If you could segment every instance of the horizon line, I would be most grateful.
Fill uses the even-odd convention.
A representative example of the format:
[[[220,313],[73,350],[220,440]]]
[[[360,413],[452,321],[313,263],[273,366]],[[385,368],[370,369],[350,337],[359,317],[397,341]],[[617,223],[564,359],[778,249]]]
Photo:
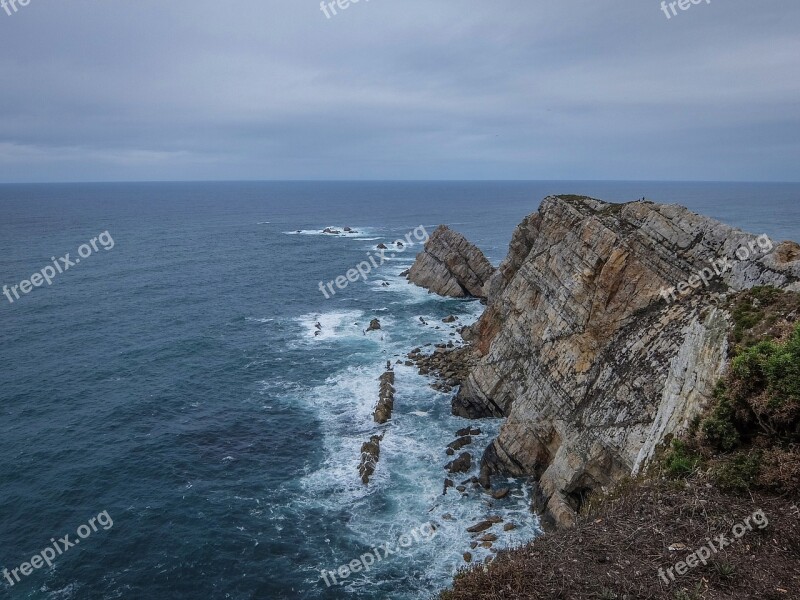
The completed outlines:
[[[124,184],[159,184],[220,183],[374,183],[558,183],[562,182],[571,183],[642,183],[679,184],[683,183],[702,184],[729,184],[733,183],[746,184],[800,184],[800,180],[796,181],[778,180],[748,180],[660,179],[501,179],[496,179],[195,179],[111,180],[51,181],[16,181],[0,182],[0,186],[29,185],[101,185]]]

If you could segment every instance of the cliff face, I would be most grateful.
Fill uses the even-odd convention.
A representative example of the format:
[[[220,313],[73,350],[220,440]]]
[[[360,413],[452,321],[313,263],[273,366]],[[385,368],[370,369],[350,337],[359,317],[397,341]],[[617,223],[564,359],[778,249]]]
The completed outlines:
[[[583,197],[551,197],[544,200],[538,213],[526,218],[515,231],[508,256],[484,287],[489,300],[485,313],[465,337],[473,342],[479,358],[453,403],[453,412],[466,417],[507,416],[503,428],[483,456],[484,482],[492,472],[534,477],[539,481],[538,500],[544,514],[559,524],[569,525],[587,492],[642,469],[659,445],[683,429],[703,409],[726,366],[730,317],[720,305],[726,294],[758,285],[800,290],[800,246],[789,242],[778,245],[764,236],[750,235],[679,207],[642,202],[614,205]]]
[[[426,244],[424,250],[417,258],[407,275],[409,281],[440,295],[452,297],[474,297],[485,298],[484,286],[495,270],[480,250],[468,241],[460,234],[441,224],[432,234]]]

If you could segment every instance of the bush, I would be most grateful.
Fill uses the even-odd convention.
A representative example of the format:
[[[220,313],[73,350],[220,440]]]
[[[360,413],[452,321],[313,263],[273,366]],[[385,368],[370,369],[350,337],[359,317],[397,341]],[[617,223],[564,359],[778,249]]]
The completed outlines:
[[[728,452],[735,448],[738,444],[733,434],[735,429],[741,439],[746,440],[759,436],[771,436],[773,442],[800,442],[800,324],[797,324],[787,342],[762,341],[744,350],[732,360],[730,373],[721,392],[717,394],[719,401],[712,414],[701,427],[709,442],[717,449]]]
[[[729,452],[737,448],[741,442],[741,437],[734,422],[734,412],[728,400],[724,399],[717,405],[710,416],[703,420],[700,427],[704,441],[717,450],[724,452]]]
[[[712,475],[719,487],[724,490],[739,491],[746,491],[752,488],[756,483],[760,474],[761,454],[757,452],[745,454],[739,454],[727,461],[722,463],[712,471]]]
[[[701,459],[698,455],[691,452],[686,444],[679,440],[674,440],[671,448],[665,457],[665,466],[669,475],[673,477],[680,477],[684,478],[692,475],[701,463]]]

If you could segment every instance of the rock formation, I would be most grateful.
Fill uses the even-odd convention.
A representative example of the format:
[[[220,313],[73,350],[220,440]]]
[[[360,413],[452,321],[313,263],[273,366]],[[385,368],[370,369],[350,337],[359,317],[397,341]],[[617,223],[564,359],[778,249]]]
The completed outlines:
[[[361,452],[361,460],[359,468],[359,474],[363,483],[368,484],[371,477],[376,470],[378,461],[380,456],[380,443],[383,439],[383,434],[371,436],[370,440],[362,445]]]
[[[508,256],[486,284],[487,308],[477,323],[462,334],[472,344],[478,359],[453,402],[453,413],[466,417],[507,416],[499,435],[483,454],[481,481],[486,486],[492,473],[536,477],[538,505],[551,522],[569,526],[588,492],[643,469],[661,444],[683,430],[701,412],[726,366],[730,316],[722,304],[727,294],[763,284],[791,290],[800,290],[800,246],[792,242],[778,243],[737,230],[678,206],[640,202],[618,205],[579,196],[546,197],[538,212],[524,219],[513,234]],[[417,272],[443,277],[440,283],[424,279],[430,290],[452,289],[453,273],[429,268],[440,249],[438,241],[418,259]]]
[[[455,297],[472,297],[485,298],[484,286],[495,270],[480,250],[468,241],[460,234],[441,224],[433,233],[425,245],[424,251],[418,255],[407,276],[409,281],[442,296]]]
[[[394,371],[390,370],[384,373],[379,379],[380,383],[379,395],[379,399],[373,416],[376,423],[380,424],[384,424],[390,420],[393,413],[395,388],[394,389],[395,375]]]

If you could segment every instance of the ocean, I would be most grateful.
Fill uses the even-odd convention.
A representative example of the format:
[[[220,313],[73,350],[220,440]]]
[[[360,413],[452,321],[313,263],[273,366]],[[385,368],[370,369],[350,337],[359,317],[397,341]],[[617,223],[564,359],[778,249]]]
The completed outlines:
[[[16,581],[0,575],[0,599],[424,599],[448,585],[469,550],[477,563],[492,553],[487,548],[470,549],[466,527],[493,514],[518,527],[500,535],[496,549],[520,544],[539,534],[526,481],[509,481],[510,495],[501,501],[474,490],[442,494],[446,446],[459,428],[474,424],[483,431],[471,448],[476,458],[502,424],[497,420],[470,422],[450,416],[450,395],[437,392],[411,367],[396,364],[395,414],[386,431],[375,476],[367,487],[357,477],[361,445],[379,430],[371,420],[381,372],[413,349],[458,340],[456,328],[475,320],[483,309],[478,301],[442,299],[406,283],[400,276],[421,246],[405,247],[368,276],[326,296],[319,289],[376,253],[376,246],[446,223],[480,247],[495,265],[504,258],[514,227],[550,193],[584,194],[615,202],[642,198],[683,205],[737,227],[778,240],[800,240],[800,184],[605,182],[245,182],[33,185],[0,185],[0,285],[11,287],[52,265],[54,276],[27,294],[0,296],[0,569],[15,570],[67,535],[80,542]],[[320,573],[337,571],[375,549],[381,560],[328,586]],[[412,531],[432,522],[435,536],[409,538]],[[356,230],[346,235],[321,234],[324,227]],[[382,323],[380,331],[364,332],[375,317]],[[80,528],[102,513],[101,527]],[[460,318],[455,324],[442,323],[449,314]]]

